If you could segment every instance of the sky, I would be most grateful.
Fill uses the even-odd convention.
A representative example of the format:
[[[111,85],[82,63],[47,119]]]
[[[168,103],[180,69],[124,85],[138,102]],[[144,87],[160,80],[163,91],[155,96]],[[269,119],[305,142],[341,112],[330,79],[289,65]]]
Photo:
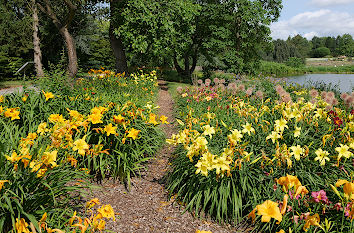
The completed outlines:
[[[354,36],[354,0],[283,0],[283,8],[278,22],[273,23],[271,26],[272,35],[273,39],[287,39],[289,35],[292,36],[299,34],[311,40],[315,36],[334,36],[341,35],[348,33]]]

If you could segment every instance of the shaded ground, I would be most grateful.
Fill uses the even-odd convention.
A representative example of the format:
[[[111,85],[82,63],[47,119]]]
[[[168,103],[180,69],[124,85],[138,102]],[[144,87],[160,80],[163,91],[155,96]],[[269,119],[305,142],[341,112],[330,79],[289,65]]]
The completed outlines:
[[[120,218],[115,222],[112,221],[107,223],[106,228],[114,232],[128,232],[141,233],[149,232],[160,233],[174,232],[193,233],[197,230],[209,230],[214,233],[219,232],[235,232],[237,231],[229,226],[223,226],[207,221],[196,219],[188,212],[182,215],[183,209],[173,199],[169,201],[162,179],[169,168],[169,159],[174,149],[166,145],[147,166],[147,171],[143,174],[141,178],[132,178],[133,185],[130,192],[127,191],[124,185],[110,181],[106,181],[101,185],[102,189],[94,191],[93,195],[101,200],[101,204],[111,204],[114,210],[118,211]],[[159,115],[163,115],[167,116],[169,122],[174,122],[173,114],[173,101],[168,91],[166,83],[159,81],[160,88],[158,105],[160,106]],[[162,128],[168,138],[176,130],[173,124],[163,125]]]

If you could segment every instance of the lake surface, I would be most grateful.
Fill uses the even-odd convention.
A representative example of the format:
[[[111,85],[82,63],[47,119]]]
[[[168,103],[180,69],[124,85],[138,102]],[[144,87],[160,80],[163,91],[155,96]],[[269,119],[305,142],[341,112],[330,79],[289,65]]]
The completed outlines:
[[[341,92],[352,92],[352,87],[354,87],[354,74],[306,74],[306,75],[287,77],[287,81],[290,82],[297,83],[301,85],[308,85],[311,83],[319,82],[323,82],[327,84],[338,85],[337,89]]]

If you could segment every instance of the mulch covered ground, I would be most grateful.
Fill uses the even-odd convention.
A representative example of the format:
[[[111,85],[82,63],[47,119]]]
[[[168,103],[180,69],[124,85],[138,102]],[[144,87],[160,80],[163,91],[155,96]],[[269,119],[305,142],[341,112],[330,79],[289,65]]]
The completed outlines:
[[[222,226],[210,221],[197,219],[187,212],[182,215],[183,209],[178,203],[173,200],[169,200],[167,192],[164,188],[163,178],[166,174],[170,166],[169,161],[174,149],[166,145],[147,166],[147,169],[141,177],[136,177],[132,179],[132,186],[129,193],[125,186],[119,182],[105,181],[100,186],[101,188],[93,191],[93,196],[98,198],[102,204],[111,204],[114,210],[119,213],[116,222],[111,221],[107,223],[106,229],[115,232],[132,232],[137,233],[150,232],[159,233],[176,232],[193,233],[197,230],[208,230],[214,233],[219,232],[246,232],[244,231],[238,231],[230,226]],[[173,111],[173,101],[168,91],[166,83],[159,81],[160,88],[158,105],[160,106],[159,115],[163,115],[167,116],[169,122],[174,122]],[[167,137],[172,136],[172,133],[176,133],[176,127],[172,124],[161,126]]]

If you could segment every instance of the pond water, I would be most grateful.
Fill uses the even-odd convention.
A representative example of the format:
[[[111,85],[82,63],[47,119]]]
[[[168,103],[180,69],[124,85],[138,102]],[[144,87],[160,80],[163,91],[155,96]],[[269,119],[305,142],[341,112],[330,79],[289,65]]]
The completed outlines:
[[[287,82],[297,83],[301,85],[308,85],[311,83],[322,82],[326,84],[332,84],[332,86],[337,85],[337,89],[341,92],[352,92],[352,87],[354,87],[354,74],[306,74],[306,75],[287,77]]]

